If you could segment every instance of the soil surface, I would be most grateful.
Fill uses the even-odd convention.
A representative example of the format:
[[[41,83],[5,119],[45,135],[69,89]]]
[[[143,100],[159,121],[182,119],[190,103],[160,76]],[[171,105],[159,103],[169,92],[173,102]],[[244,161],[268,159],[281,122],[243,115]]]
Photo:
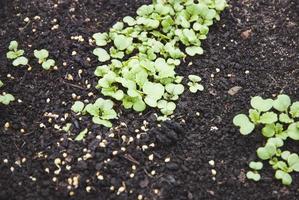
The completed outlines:
[[[257,183],[247,180],[244,175],[248,169],[248,163],[256,158],[255,149],[265,142],[257,133],[246,137],[240,135],[238,131],[232,124],[232,118],[237,114],[248,110],[251,96],[273,97],[280,93],[288,94],[295,100],[299,100],[299,58],[298,54],[299,32],[298,20],[299,4],[297,0],[231,0],[220,21],[213,25],[207,39],[203,43],[204,55],[188,59],[178,68],[178,73],[184,76],[196,74],[204,78],[205,92],[193,94],[187,91],[180,99],[173,120],[160,124],[156,121],[155,110],[149,109],[141,115],[117,106],[120,118],[114,122],[114,128],[110,130],[99,126],[92,125],[89,117],[80,119],[69,111],[75,98],[92,101],[99,96],[99,91],[95,90],[96,80],[93,75],[97,62],[91,52],[94,47],[88,43],[93,33],[106,31],[117,21],[128,15],[134,16],[137,8],[151,1],[133,0],[50,0],[46,1],[32,0],[7,1],[6,7],[0,7],[0,78],[6,85],[2,90],[13,94],[17,100],[8,106],[0,105],[0,199],[96,199],[100,200],[115,199],[181,200],[216,199],[222,200],[237,199],[299,199],[299,176],[294,174],[292,187],[285,187],[278,181],[273,179],[274,171],[265,163],[261,181]],[[24,49],[32,67],[30,72],[27,68],[13,67],[5,57],[9,42],[14,39],[19,41],[20,47]],[[33,58],[33,49],[48,49],[51,57],[57,61],[58,70],[49,72],[42,69]],[[85,128],[91,130],[85,140],[80,142],[73,141],[77,134]],[[59,130],[67,123],[73,123],[69,133]],[[239,90],[234,96],[227,92],[235,86],[239,86]],[[288,145],[295,152],[299,153],[299,146],[294,143]],[[82,35],[84,42],[77,41],[71,37]],[[215,166],[208,165],[210,160],[215,160]],[[212,175],[211,169],[216,169],[216,176]],[[11,125],[7,128],[3,127],[6,122]]]

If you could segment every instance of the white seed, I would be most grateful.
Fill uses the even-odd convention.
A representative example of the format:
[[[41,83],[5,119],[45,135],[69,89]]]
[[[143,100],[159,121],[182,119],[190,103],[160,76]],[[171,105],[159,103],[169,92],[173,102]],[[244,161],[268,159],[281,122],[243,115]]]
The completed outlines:
[[[169,157],[165,159],[166,164],[168,162],[170,162],[170,158]]]
[[[215,166],[215,161],[214,160],[210,160],[209,163],[209,165],[214,166]]]
[[[152,169],[151,174],[153,177],[156,173],[156,171],[154,170],[153,171]]]
[[[86,190],[88,193],[90,192],[92,188],[89,186],[88,187],[87,185]]]
[[[72,56],[76,55],[78,53],[76,51],[72,51]]]
[[[4,126],[7,130],[10,126],[10,123],[8,122],[6,122]]]
[[[24,22],[29,22],[30,19],[27,17],[24,19]]]
[[[248,69],[247,71],[246,69],[245,74],[249,74],[250,73]]]
[[[143,197],[140,193],[137,198],[138,200],[142,200],[143,198]]]
[[[154,155],[152,154],[151,155],[150,154],[148,158],[151,162],[154,158]]]
[[[99,175],[96,177],[100,180],[104,180],[104,179],[103,175]]]
[[[10,167],[11,172],[15,171],[14,170],[14,167]]]
[[[212,169],[211,172],[214,177],[217,173],[218,172],[214,169]]]

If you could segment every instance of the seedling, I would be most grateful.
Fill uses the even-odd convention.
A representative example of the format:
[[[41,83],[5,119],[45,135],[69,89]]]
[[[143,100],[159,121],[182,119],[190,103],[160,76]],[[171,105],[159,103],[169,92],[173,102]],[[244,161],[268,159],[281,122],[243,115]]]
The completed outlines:
[[[184,87],[181,83],[182,77],[176,75],[175,69],[186,56],[193,56],[202,54],[201,40],[206,39],[210,27],[214,20],[219,20],[221,12],[228,6],[225,0],[205,1],[198,3],[191,1],[182,1],[172,0],[166,1],[158,0],[149,5],[143,5],[137,11],[137,17],[125,16],[122,21],[118,22],[106,33],[96,33],[92,36],[97,47],[92,52],[102,64],[97,67],[94,74],[99,78],[96,88],[100,90],[103,95],[121,102],[123,106],[127,109],[131,108],[138,112],[144,111],[147,106],[160,109],[161,113],[166,115],[160,118],[166,119],[168,115],[172,114],[176,107],[175,102],[184,91]],[[200,77],[191,75],[188,85],[191,92],[195,93],[204,89],[200,82]]]
[[[28,64],[28,59],[22,55],[24,55],[24,50],[18,49],[18,42],[16,41],[11,41],[9,47],[9,51],[6,56],[7,56],[8,59],[13,60],[13,66],[24,66]]]
[[[1,103],[5,105],[7,105],[11,102],[15,100],[14,96],[10,94],[6,93],[2,93],[4,94],[0,95],[0,103]]]
[[[50,70],[52,66],[53,68],[55,65],[55,61],[52,59],[48,59],[49,55],[49,52],[47,50],[44,49],[40,50],[34,50],[34,55],[38,60],[39,64],[41,64],[43,68],[43,69],[48,70]]]
[[[261,133],[267,140],[265,145],[257,149],[257,156],[262,160],[268,160],[273,169],[276,170],[275,177],[276,179],[281,180],[284,185],[289,185],[293,182],[290,173],[295,172],[299,172],[299,157],[296,153],[292,153],[288,151],[281,151],[286,140],[290,139],[295,140],[299,140],[299,124],[298,120],[299,116],[299,102],[295,102],[292,104],[290,97],[283,94],[277,96],[276,100],[268,99],[264,99],[258,96],[252,98],[251,103],[252,109],[249,110],[249,117],[244,114],[240,114],[234,117],[233,123],[240,128],[240,134],[247,135],[253,132],[256,128],[261,127]],[[260,176],[257,171],[261,169],[262,166],[260,162],[250,162],[250,168],[254,170],[247,173],[247,178],[256,181],[260,180]]]
[[[190,81],[188,83],[189,88],[190,92],[195,93],[198,91],[203,91],[204,89],[204,87],[200,84],[198,83],[202,80],[201,79],[199,76],[193,75],[189,75],[188,77]]]
[[[88,114],[92,116],[92,121],[96,124],[103,125],[107,127],[112,127],[112,123],[109,121],[112,119],[117,119],[117,115],[114,109],[113,108],[113,102],[110,100],[105,100],[101,98],[99,98],[92,104],[93,103],[88,104],[85,106],[83,102],[77,101],[76,101],[72,107],[72,110],[77,113],[85,115]]]

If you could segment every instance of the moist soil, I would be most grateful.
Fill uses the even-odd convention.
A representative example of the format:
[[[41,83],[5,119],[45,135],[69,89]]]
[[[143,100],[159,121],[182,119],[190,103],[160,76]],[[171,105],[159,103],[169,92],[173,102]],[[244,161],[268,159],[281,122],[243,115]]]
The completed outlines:
[[[299,5],[297,0],[253,0],[229,1],[230,6],[222,14],[221,20],[213,25],[207,38],[202,45],[205,51],[204,55],[186,59],[176,71],[181,75],[195,74],[202,77],[205,90],[196,94],[186,91],[179,100],[173,119],[163,123],[156,122],[156,110],[148,109],[141,115],[117,105],[116,110],[120,115],[119,120],[115,120],[113,130],[93,125],[88,117],[79,118],[69,111],[74,101],[74,94],[82,100],[92,101],[101,95],[94,89],[97,79],[92,75],[98,63],[92,53],[93,46],[88,43],[93,33],[106,31],[116,22],[128,15],[134,16],[138,7],[151,1],[133,0],[61,0],[57,1],[17,0],[3,2],[8,5],[0,7],[0,78],[6,85],[2,90],[13,94],[17,100],[8,106],[0,105],[0,199],[124,199],[164,199],[168,200],[203,199],[283,199],[294,200],[299,198],[299,175],[293,174],[293,184],[287,188],[273,178],[275,172],[265,163],[265,169],[261,172],[262,180],[256,183],[245,179],[249,161],[256,160],[255,150],[265,142],[258,131],[248,137],[241,136],[238,131],[232,124],[232,119],[236,114],[248,111],[250,97],[257,95],[265,97],[274,97],[280,93],[288,94],[295,100],[299,100],[299,69],[298,46],[299,35],[298,20]],[[5,57],[10,40],[19,40],[20,47],[26,51],[32,70],[28,71],[27,67],[13,67]],[[50,57],[56,59],[58,70],[45,72],[33,58],[33,49],[49,49]],[[79,132],[88,127],[90,132],[83,141],[78,142],[73,140]],[[73,123],[69,133],[58,130],[67,123]],[[299,147],[297,143],[289,143],[287,148],[298,153]],[[234,94],[229,94],[228,90],[236,86],[240,89]],[[85,41],[81,42],[70,38],[81,35]],[[215,160],[215,166],[208,165],[210,160]],[[217,174],[213,177],[211,169],[216,169]],[[7,128],[3,127],[6,122],[11,125]],[[55,164],[58,157],[61,162]]]

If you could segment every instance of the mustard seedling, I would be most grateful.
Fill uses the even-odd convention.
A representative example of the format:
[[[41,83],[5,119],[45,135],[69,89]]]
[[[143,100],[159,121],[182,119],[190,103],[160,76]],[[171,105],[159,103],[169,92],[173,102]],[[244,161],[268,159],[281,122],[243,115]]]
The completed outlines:
[[[24,50],[20,49],[18,49],[18,42],[16,41],[11,41],[9,47],[9,52],[6,53],[7,58],[13,61],[13,66],[24,66],[28,64],[28,59],[22,55],[24,55]]]
[[[40,50],[34,50],[34,56],[38,59],[38,63],[42,65],[43,69],[48,70],[50,70],[52,66],[53,68],[55,65],[55,61],[52,59],[48,59],[49,56],[49,52],[47,50],[44,49]]]
[[[299,140],[299,102],[291,102],[289,95],[281,94],[275,99],[263,99],[262,97],[258,96],[252,98],[250,103],[252,107],[249,111],[249,115],[239,114],[233,118],[233,123],[239,128],[241,135],[247,135],[252,133],[255,129],[260,128],[262,134],[266,139],[266,144],[263,146],[258,148],[256,152],[259,159],[265,161],[269,161],[269,163],[275,171],[275,178],[281,181],[284,185],[290,185],[292,182],[291,172],[299,172],[299,157],[296,153],[292,153],[286,150],[282,150],[284,143],[288,140]],[[261,178],[258,172],[257,172],[262,165],[251,161],[250,168],[254,170],[247,172],[247,178],[257,181]]]

